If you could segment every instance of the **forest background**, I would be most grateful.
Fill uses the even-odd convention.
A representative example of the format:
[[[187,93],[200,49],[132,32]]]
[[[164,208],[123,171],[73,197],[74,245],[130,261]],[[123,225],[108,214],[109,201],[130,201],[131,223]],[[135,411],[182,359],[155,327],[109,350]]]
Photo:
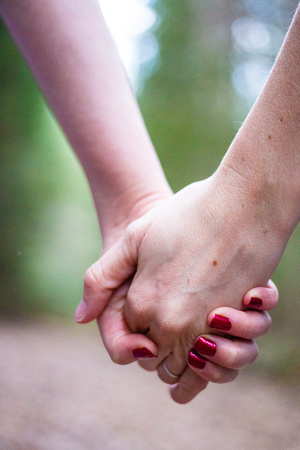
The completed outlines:
[[[152,13],[152,24],[138,35],[136,66],[131,66],[130,76],[148,129],[170,184],[175,191],[194,181],[205,178],[216,169],[259,92],[277,54],[298,2],[293,0],[246,0],[242,1],[222,0],[140,0]],[[1,319],[19,321],[31,318],[50,315],[71,320],[76,306],[81,297],[84,272],[100,256],[101,244],[96,216],[87,183],[78,163],[43,99],[30,72],[2,22],[0,28],[0,51],[1,219],[0,229],[1,237]],[[280,291],[280,303],[272,314],[273,324],[271,331],[259,341],[263,356],[255,365],[267,374],[289,376],[295,373],[299,318],[299,299],[300,235],[298,226],[273,277]]]

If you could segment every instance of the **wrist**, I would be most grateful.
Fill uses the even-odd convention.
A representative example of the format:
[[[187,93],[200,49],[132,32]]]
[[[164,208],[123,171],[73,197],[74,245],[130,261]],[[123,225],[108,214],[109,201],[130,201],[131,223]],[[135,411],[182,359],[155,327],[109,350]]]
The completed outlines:
[[[223,192],[228,192],[228,196],[232,198],[235,214],[246,214],[249,221],[253,221],[267,232],[275,234],[287,241],[298,223],[300,214],[300,190],[299,177],[296,172],[288,174],[283,161],[279,168],[267,157],[263,158],[263,144],[257,139],[253,129],[247,129],[241,135],[237,135],[215,175],[217,183]],[[295,168],[298,166],[295,161]],[[227,199],[225,197],[224,205]]]
[[[102,238],[104,252],[114,244],[122,235],[130,223],[144,215],[151,209],[166,199],[172,196],[172,192],[167,183],[158,183],[154,184],[145,182],[141,185],[137,185],[127,189],[117,195],[112,196],[109,192],[104,198],[102,191],[94,190],[93,195],[99,222]]]

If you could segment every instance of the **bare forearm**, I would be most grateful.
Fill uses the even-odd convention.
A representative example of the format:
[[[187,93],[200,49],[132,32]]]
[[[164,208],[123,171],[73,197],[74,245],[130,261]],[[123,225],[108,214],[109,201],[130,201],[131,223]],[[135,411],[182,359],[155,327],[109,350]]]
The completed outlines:
[[[293,230],[300,218],[300,9],[299,7],[282,48],[264,89],[232,144],[221,165],[219,172],[224,183],[226,178],[233,181],[247,197],[249,202],[261,204],[266,224],[270,224],[280,231],[289,235]]]
[[[136,203],[148,196],[159,196],[170,192],[155,152],[148,135],[113,42],[103,18],[97,0],[1,0],[0,10],[22,52],[27,60],[47,100],[80,160],[88,177],[96,204],[104,234],[106,229],[128,215]]]

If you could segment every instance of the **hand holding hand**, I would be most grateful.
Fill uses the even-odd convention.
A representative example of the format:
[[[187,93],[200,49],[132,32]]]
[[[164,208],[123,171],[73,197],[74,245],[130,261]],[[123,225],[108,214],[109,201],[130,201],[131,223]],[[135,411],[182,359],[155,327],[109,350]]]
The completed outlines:
[[[180,377],[176,376],[176,364],[174,367],[172,353],[157,368],[159,376],[165,383],[176,386],[171,386],[171,394],[174,400],[180,403],[187,403],[206,387],[209,381],[223,383],[233,381],[238,373],[238,369],[250,364],[255,360],[258,354],[258,347],[253,340],[268,331],[271,323],[270,316],[264,311],[273,309],[278,301],[278,292],[273,282],[269,281],[267,288],[260,287],[252,289],[246,293],[243,299],[243,307],[248,310],[240,311],[227,307],[218,308],[210,313],[207,318],[208,326],[216,316],[226,317],[231,322],[231,329],[226,332],[227,336],[220,336],[213,334],[202,335],[197,338],[194,345],[186,359],[188,365]],[[156,359],[157,351],[156,345],[144,335],[132,333],[124,318],[124,308],[128,286],[124,285],[115,293],[101,315],[97,320],[104,344],[113,361],[120,364],[127,364],[138,360],[141,365]],[[189,356],[193,352],[193,359]],[[257,310],[249,310],[253,307]],[[216,332],[212,328],[211,333]]]
[[[86,314],[82,322],[90,321],[100,313],[114,290],[138,269],[127,295],[123,325],[136,332],[135,337],[139,349],[148,348],[152,354],[156,355],[153,340],[158,346],[159,352],[155,360],[143,362],[143,366],[151,370],[158,368],[166,358],[172,355],[172,373],[183,374],[186,366],[186,356],[200,333],[206,333],[210,331],[205,318],[212,308],[226,303],[225,298],[231,298],[229,304],[240,308],[240,299],[245,291],[255,284],[255,278],[261,279],[263,265],[251,260],[258,253],[248,228],[244,234],[244,227],[236,228],[236,222],[242,219],[240,213],[226,222],[226,207],[221,203],[221,209],[216,209],[216,203],[211,196],[211,179],[190,186],[172,198],[163,202],[129,227],[121,240],[98,261],[87,273],[84,297],[86,304]],[[125,347],[118,353],[115,339],[114,347],[108,346],[114,360],[125,363],[129,361],[123,349],[132,347]],[[124,299],[125,291],[120,291],[117,299],[119,315],[123,315]],[[218,375],[214,372],[209,375],[206,368],[207,378],[224,380],[224,372]],[[274,262],[274,258],[269,258],[269,268]],[[121,288],[127,291],[128,285]],[[112,302],[114,311],[116,303]],[[135,360],[131,352],[131,360]]]

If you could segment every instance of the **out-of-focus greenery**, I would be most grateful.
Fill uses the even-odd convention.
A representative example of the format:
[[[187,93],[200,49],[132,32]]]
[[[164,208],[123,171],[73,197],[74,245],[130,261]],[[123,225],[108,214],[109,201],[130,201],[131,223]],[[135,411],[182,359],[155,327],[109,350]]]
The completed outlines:
[[[1,144],[1,314],[12,317],[31,315],[37,312],[48,312],[71,315],[81,295],[84,270],[99,256],[100,244],[97,222],[87,184],[79,166],[47,108],[25,64],[2,23],[0,31],[1,53],[0,89],[1,95],[0,122]],[[207,0],[162,0],[154,4],[161,23],[155,31],[160,53],[155,69],[146,82],[139,101],[147,126],[172,187],[176,190],[191,182],[208,176],[215,171],[250,106],[234,90],[232,83],[235,57],[231,34],[231,25],[239,17],[250,17],[264,22],[284,34],[298,1],[247,1],[243,2]],[[291,365],[296,346],[297,331],[300,315],[298,308],[299,296],[299,237],[299,228],[293,235],[283,258],[274,276],[281,294],[281,302],[272,315],[274,319],[273,328],[260,344],[264,354],[263,362],[267,369],[286,372],[287,364]]]
[[[70,313],[80,299],[85,269],[98,257],[100,250],[99,235],[96,218],[86,181],[79,166],[47,108],[26,65],[2,23],[0,23],[1,60],[0,83],[1,106],[0,110],[1,156],[1,314],[12,317],[43,312]]]

